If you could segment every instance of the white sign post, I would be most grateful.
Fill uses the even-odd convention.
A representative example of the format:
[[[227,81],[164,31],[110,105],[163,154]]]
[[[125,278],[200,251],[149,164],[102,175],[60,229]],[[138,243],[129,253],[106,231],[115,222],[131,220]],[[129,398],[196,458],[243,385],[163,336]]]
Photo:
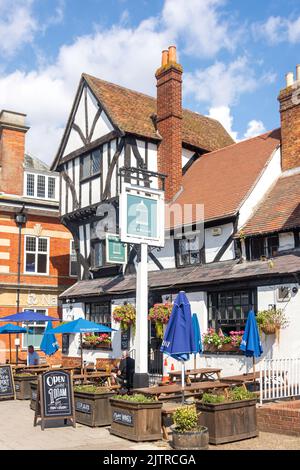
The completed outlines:
[[[164,245],[164,192],[158,190],[126,184],[124,184],[120,199],[120,237],[122,242],[131,243],[140,245],[140,250],[137,269],[136,294],[136,331],[135,342],[136,356],[135,365],[134,388],[148,386],[149,381],[148,370],[148,268],[147,264],[148,258],[148,246],[155,246],[159,247]]]

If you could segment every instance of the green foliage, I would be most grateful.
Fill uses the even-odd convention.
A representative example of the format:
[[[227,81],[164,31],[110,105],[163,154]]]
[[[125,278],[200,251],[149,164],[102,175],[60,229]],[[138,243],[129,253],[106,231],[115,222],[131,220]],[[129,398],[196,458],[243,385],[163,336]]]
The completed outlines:
[[[127,303],[128,304],[117,306],[113,311],[113,318],[115,322],[120,323],[121,327],[121,329],[126,330],[131,326],[133,327],[133,331],[135,331],[136,317],[136,310],[134,306],[134,305]]]
[[[287,327],[289,323],[283,310],[281,309],[271,308],[273,309],[259,311],[257,314],[256,318],[259,328],[262,329],[266,326],[273,326],[277,329],[282,329]]]
[[[155,401],[155,398],[153,397],[148,397],[142,394],[135,394],[133,395],[116,395],[111,398],[113,398],[119,400],[121,400],[136,403],[151,403]]]
[[[231,390],[229,392],[229,401],[238,401],[243,400],[252,399],[256,397],[255,393],[249,391],[244,388],[245,387],[239,386],[241,387],[235,387]]]
[[[186,432],[195,431],[199,429],[198,420],[198,416],[195,405],[187,405],[189,406],[184,406],[177,409],[173,415],[173,421],[176,426],[176,430],[180,432]]]
[[[204,393],[202,397],[202,403],[221,403],[225,401],[226,401],[226,397],[223,395],[218,395],[210,393]]]
[[[78,385],[73,387],[75,392],[79,392],[95,394],[99,394],[106,393],[110,391],[108,388],[94,385]]]
[[[228,394],[228,398],[223,395],[219,395],[211,393],[204,393],[201,400],[203,404],[209,404],[222,403],[232,401],[238,401],[256,398],[256,397],[255,393],[245,390],[245,388],[241,386],[237,387],[235,387],[231,390],[230,390]]]

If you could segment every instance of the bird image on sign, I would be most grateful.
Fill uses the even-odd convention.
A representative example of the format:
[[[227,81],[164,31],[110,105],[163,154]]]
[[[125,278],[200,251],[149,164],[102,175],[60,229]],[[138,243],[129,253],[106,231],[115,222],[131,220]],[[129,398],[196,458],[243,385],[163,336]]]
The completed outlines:
[[[137,205],[136,212],[137,212],[136,219],[136,231],[138,232],[147,233],[148,231],[148,227],[149,223],[148,218],[149,220],[148,214],[148,210],[143,201],[142,201]]]

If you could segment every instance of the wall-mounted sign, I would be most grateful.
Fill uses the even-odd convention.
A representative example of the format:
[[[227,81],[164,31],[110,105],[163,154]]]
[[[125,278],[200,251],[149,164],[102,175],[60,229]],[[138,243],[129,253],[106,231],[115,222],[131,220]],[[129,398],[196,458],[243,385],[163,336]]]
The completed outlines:
[[[75,421],[75,412],[73,388],[70,373],[63,371],[48,371],[39,376],[36,408],[35,410],[34,425],[36,426],[38,417],[40,416],[42,421],[41,427],[44,431],[45,421],[49,419],[56,419],[60,418],[65,420],[69,417],[74,427],[76,426]]]
[[[12,373],[12,369],[10,365],[0,365],[0,400],[3,399],[14,399],[15,397],[15,391],[13,377]]]
[[[120,196],[120,237],[122,242],[133,243],[146,243],[152,246],[164,246],[164,191],[124,184],[122,188],[122,192]]]
[[[126,264],[127,262],[127,246],[125,243],[121,242],[119,235],[107,233],[106,236],[106,261],[107,263],[118,264]]]

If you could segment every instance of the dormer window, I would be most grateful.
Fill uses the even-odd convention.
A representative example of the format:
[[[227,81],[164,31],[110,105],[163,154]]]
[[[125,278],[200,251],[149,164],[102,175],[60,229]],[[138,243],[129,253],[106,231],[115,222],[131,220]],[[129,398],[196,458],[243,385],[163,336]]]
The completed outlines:
[[[250,260],[260,260],[266,258],[270,258],[276,255],[278,250],[279,244],[279,239],[278,235],[271,235],[273,236],[261,237],[263,236],[253,237],[246,241],[247,259]]]
[[[183,237],[182,239],[176,240],[175,238],[175,245],[176,261],[177,267],[187,266],[200,264],[204,263],[204,258],[205,254],[204,250],[204,246],[199,246],[201,245],[200,241],[200,237],[198,234],[191,238],[187,238]]]
[[[56,177],[52,176],[33,173],[25,173],[25,196],[30,197],[41,199],[57,200],[56,193],[57,189],[56,186]]]

